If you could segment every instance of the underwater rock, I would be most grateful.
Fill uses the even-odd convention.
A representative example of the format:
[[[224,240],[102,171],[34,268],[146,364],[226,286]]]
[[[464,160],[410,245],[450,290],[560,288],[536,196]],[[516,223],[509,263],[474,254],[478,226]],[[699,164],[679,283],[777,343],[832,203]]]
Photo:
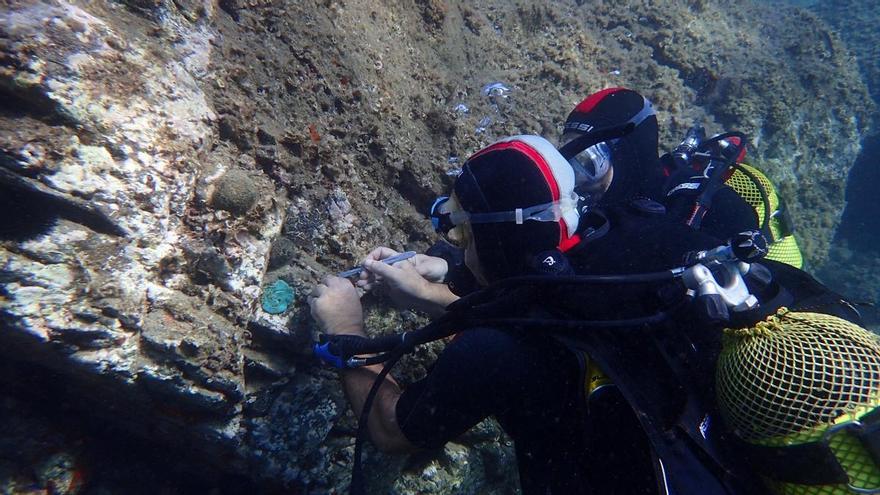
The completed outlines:
[[[70,453],[62,452],[51,456],[37,467],[37,478],[42,486],[50,487],[51,493],[59,495],[75,495],[81,491],[82,485],[82,480],[75,464],[76,460]]]
[[[218,120],[219,139],[231,141],[241,149],[246,151],[252,149],[253,145],[245,132],[240,128],[242,127],[239,119],[232,115],[223,114]]]
[[[838,0],[832,4],[821,2],[811,2],[808,8],[832,25],[841,38],[846,42],[856,59],[870,91],[875,104],[880,104],[880,18],[876,14],[876,5],[869,1],[849,0]]]
[[[225,288],[231,272],[231,270],[225,258],[212,247],[199,252],[195,252],[190,254],[192,266],[192,274],[193,282],[200,285],[211,283],[224,287]]]
[[[216,208],[227,211],[235,215],[241,216],[248,212],[254,205],[257,199],[257,188],[253,180],[246,172],[236,169],[231,169],[224,174],[214,185],[214,189],[211,199],[211,205]]]
[[[64,406],[119,428],[134,438],[147,438],[177,452],[184,444],[208,478],[244,469],[234,458],[244,386],[242,351],[246,331],[242,325],[257,300],[269,244],[261,239],[276,237],[282,219],[267,207],[251,216],[258,222],[249,226],[254,241],[235,251],[229,246],[246,237],[217,238],[217,223],[194,194],[205,163],[225,162],[207,159],[213,143],[216,116],[200,81],[207,73],[214,33],[207,24],[194,24],[171,2],[98,2],[80,5],[50,0],[43,2],[19,2],[0,10],[0,93],[6,103],[0,115],[0,164],[3,192],[12,187],[25,205],[41,205],[33,217],[39,225],[7,221],[0,242],[0,356],[4,362],[46,370],[33,378],[33,389],[77,391],[64,399]],[[179,263],[190,245],[210,246],[214,254],[195,264],[210,284],[194,285]],[[162,15],[143,15],[146,7],[162,10]]]
[[[268,269],[273,270],[287,265],[295,256],[297,252],[295,243],[285,237],[280,237],[273,242],[268,263]]]
[[[48,493],[70,495],[80,494],[86,480],[84,475],[80,448],[71,439],[71,435],[60,425],[47,420],[40,410],[22,401],[7,397],[5,393],[0,399],[0,421],[3,425],[3,434],[0,440],[0,493],[20,494],[43,494]],[[4,382],[4,392],[16,386]]]
[[[270,132],[263,128],[259,128],[257,131],[257,136],[258,140],[261,145],[272,146],[276,145],[278,140],[277,137]]]
[[[262,405],[263,415],[251,420],[249,443],[251,462],[267,475],[282,481],[289,486],[302,487],[304,493],[331,493],[341,479],[345,477],[348,467],[335,462],[336,452],[326,450],[325,444],[338,419],[348,408],[340,388],[327,388],[327,380],[335,380],[332,371],[299,375],[288,385],[270,399],[271,406]]]

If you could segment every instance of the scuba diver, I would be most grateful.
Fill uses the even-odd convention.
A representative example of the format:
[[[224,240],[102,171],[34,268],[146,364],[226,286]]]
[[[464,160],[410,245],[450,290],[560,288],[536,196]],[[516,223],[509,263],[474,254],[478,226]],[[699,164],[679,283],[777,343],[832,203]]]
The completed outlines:
[[[877,338],[862,328],[861,316],[853,305],[802,271],[803,260],[782,201],[767,177],[744,162],[746,139],[741,133],[724,133],[705,140],[701,127],[693,126],[680,146],[656,160],[657,138],[656,119],[648,119],[623,139],[595,139],[600,142],[577,153],[571,161],[587,193],[591,184],[602,183],[603,173],[635,171],[634,181],[641,180],[641,192],[649,199],[662,202],[668,215],[699,231],[724,239],[747,230],[759,230],[768,242],[768,251],[759,264],[768,271],[760,277],[783,289],[776,298],[753,287],[765,308],[779,307],[780,315],[770,315],[751,332],[741,329],[724,331],[727,344],[715,370],[718,406],[737,451],[776,493],[797,494],[880,493],[880,443],[874,410],[880,403],[876,392],[880,382]],[[635,91],[613,87],[585,98],[566,119],[562,150],[567,157],[579,149],[565,150],[571,143],[644,114],[650,103]],[[600,367],[592,369],[592,382],[613,389],[613,383]],[[814,402],[803,397],[804,381],[815,388]],[[746,328],[751,322],[742,319],[734,323]],[[823,373],[824,380],[810,381],[816,373]],[[842,431],[850,433],[831,439]],[[822,365],[815,362],[822,355]]]
[[[576,174],[576,190],[580,195],[595,196],[608,187],[614,174],[618,175],[614,188],[642,191],[641,203],[645,208],[666,209],[668,214],[719,239],[728,239],[740,232],[759,229],[771,243],[766,259],[802,268],[803,260],[784,202],[769,179],[756,168],[743,162],[746,147],[745,136],[738,133],[725,133],[706,139],[702,128],[696,125],[690,129],[681,144],[658,159],[659,135],[656,114],[650,101],[637,92],[626,88],[614,87],[599,91],[582,100],[569,114],[563,126],[560,149],[575,149],[578,138],[596,140],[596,131],[620,128],[628,124],[634,127],[625,139],[615,138],[598,141],[569,159]],[[442,258],[449,264],[444,281],[455,294],[463,295],[476,289],[478,285],[464,264],[461,251],[440,240],[424,254]],[[716,176],[706,176],[707,170],[715,170]],[[736,150],[736,157],[724,156]],[[612,160],[618,166],[611,168]]]
[[[664,154],[657,162],[658,131],[656,126],[642,126],[639,139],[630,139],[626,151],[616,142],[601,142],[581,152],[587,163],[617,162],[619,171],[623,167],[640,170],[645,174],[641,179],[646,182],[645,191],[651,199],[663,203],[670,213],[694,228],[700,229],[718,238],[725,239],[745,230],[759,229],[770,242],[770,250],[766,258],[802,268],[803,261],[784,202],[769,179],[756,168],[743,162],[746,150],[745,136],[735,132],[720,134],[706,139],[704,129],[696,124],[687,133],[683,141],[672,152]],[[575,139],[619,122],[650,106],[649,100],[634,90],[616,87],[602,90],[587,97],[572,110],[565,121],[561,142],[563,147]],[[576,168],[580,181],[587,185],[598,182],[609,167],[601,166],[595,169]],[[627,160],[633,156],[640,162],[632,166]],[[629,156],[620,156],[627,151]]]
[[[522,493],[707,493],[873,493],[880,484],[880,413],[880,342],[858,326],[855,308],[801,271],[783,263],[759,259],[767,245],[758,231],[739,234],[727,244],[667,213],[663,205],[662,168],[656,156],[656,116],[642,97],[621,119],[595,123],[591,132],[572,138],[558,151],[539,136],[507,138],[473,155],[465,164],[450,198],[436,201],[431,215],[436,228],[464,250],[464,262],[483,288],[461,298],[443,284],[451,265],[435,257],[419,255],[391,266],[378,261],[396,254],[384,247],[373,251],[363,265],[368,275],[357,283],[366,288],[381,281],[394,300],[436,316],[425,329],[367,340],[359,300],[351,281],[330,277],[310,297],[313,316],[329,336],[315,346],[316,355],[340,368],[347,397],[376,445],[387,452],[439,447],[486,417],[494,416],[515,442]],[[387,373],[398,358],[415,345],[454,334],[458,335],[442,352],[426,377],[402,390]],[[602,170],[598,181],[582,181],[574,170]],[[364,481],[356,468],[352,478],[353,494]],[[610,152],[583,152],[604,141]],[[359,442],[355,444],[355,467],[359,466]]]
[[[669,268],[679,266],[687,253],[706,252],[724,243],[665,216],[640,192],[641,182],[617,173],[603,192],[599,187],[588,198],[575,194],[575,175],[569,162],[548,141],[536,136],[517,136],[496,143],[470,157],[456,181],[452,196],[434,207],[439,229],[464,249],[466,265],[483,285],[535,274],[537,283],[489,294],[479,305],[481,319],[457,320],[455,306],[474,299],[460,298],[420,275],[427,257],[390,266],[369,258],[363,266],[399,295],[421,301],[422,307],[448,308],[441,318],[457,337],[447,345],[426,377],[402,390],[391,378],[377,383],[374,409],[364,416],[369,388],[380,372],[376,365],[343,370],[343,384],[354,411],[364,417],[373,442],[384,451],[439,447],[487,417],[494,416],[515,443],[523,493],[704,493],[709,494],[762,493],[750,471],[730,457],[706,419],[713,409],[709,386],[720,334],[682,312],[680,282]],[[348,362],[328,351],[339,336],[365,336],[361,308],[355,288],[349,281],[330,277],[317,286],[310,300],[314,318],[331,339],[315,349],[343,366]],[[617,387],[585,390],[585,374],[597,366],[606,371]],[[584,326],[587,317],[596,327],[575,338],[563,331],[567,320]],[[594,275],[601,287],[572,285],[571,276]],[[633,125],[618,128],[616,139],[626,139]],[[535,331],[533,326],[549,326],[558,332]],[[504,324],[492,324],[490,316],[503,317]],[[661,274],[642,279],[642,272]]]

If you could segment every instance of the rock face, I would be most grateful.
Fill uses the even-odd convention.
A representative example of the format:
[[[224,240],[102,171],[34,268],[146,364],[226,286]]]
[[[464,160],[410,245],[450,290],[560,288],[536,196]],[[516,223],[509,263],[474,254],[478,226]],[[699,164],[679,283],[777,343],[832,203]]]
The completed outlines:
[[[873,306],[864,305],[859,308],[868,326],[876,332],[880,332],[880,311],[876,310],[880,298],[880,270],[880,220],[877,216],[880,203],[873,187],[880,178],[880,133],[875,126],[863,141],[863,149],[848,177],[847,204],[843,220],[828,259],[818,273],[824,282],[855,301],[873,302]],[[838,2],[833,6],[820,2],[812,3],[809,8],[840,32],[841,39],[848,45],[855,56],[874,103],[875,117],[880,95],[880,18],[873,14],[874,5],[868,2],[848,1]]]
[[[62,2],[19,2],[0,12],[3,27],[0,87],[7,102],[2,115],[2,202],[17,216],[2,231],[2,341],[6,357],[37,362],[60,373],[90,398],[108,402],[93,413],[113,422],[121,409],[136,435],[176,440],[176,445],[189,446],[220,468],[240,444],[242,403],[245,395],[244,362],[245,329],[263,276],[271,239],[280,231],[282,218],[273,184],[260,173],[254,185],[262,194],[248,217],[242,208],[237,217],[206,206],[205,190],[235,164],[210,160],[217,118],[198,80],[207,73],[213,35],[207,27],[192,25],[178,13],[163,14],[163,22],[147,22],[119,4],[84,6]]]
[[[870,93],[875,103],[880,100],[880,45],[877,40],[880,35],[880,21],[874,13],[871,2],[862,2],[854,0],[843,0],[832,6],[823,2],[813,2],[808,7],[840,33],[841,39],[849,45],[861,70]]]
[[[422,213],[451,183],[448,173],[475,150],[506,134],[538,133],[554,139],[566,112],[587,93],[616,84],[638,88],[659,108],[663,142],[671,149],[695,118],[713,131],[739,129],[753,135],[752,160],[777,181],[790,203],[810,261],[824,259],[843,203],[844,180],[868,125],[866,89],[840,39],[812,15],[796,10],[717,2],[571,3],[416,1],[390,5],[367,1],[315,2],[148,0],[82,2],[24,0],[7,2],[0,15],[0,203],[7,217],[0,221],[0,350],[3,360],[45,370],[45,380],[64,383],[68,407],[173,455],[203,486],[231,488],[223,480],[232,475],[246,485],[321,493],[343,490],[348,481],[354,423],[332,373],[315,365],[308,353],[312,330],[302,296],[281,316],[264,313],[258,304],[262,287],[281,279],[301,295],[322,275],[349,267],[375,245],[423,249],[433,237]],[[515,471],[510,445],[491,422],[442,451],[404,461],[369,453],[372,487],[396,493],[511,493]],[[424,320],[367,299],[369,328],[380,333],[415,326]],[[415,379],[436,350],[407,361],[399,373]],[[488,100],[480,90],[493,80],[505,83],[511,93]],[[21,378],[11,371],[0,376],[8,384]]]

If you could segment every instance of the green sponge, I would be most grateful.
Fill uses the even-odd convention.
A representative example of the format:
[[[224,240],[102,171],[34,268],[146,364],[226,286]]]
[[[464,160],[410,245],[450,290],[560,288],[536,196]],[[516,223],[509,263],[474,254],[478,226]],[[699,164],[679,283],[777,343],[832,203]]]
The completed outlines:
[[[285,312],[296,296],[293,288],[283,280],[279,279],[265,288],[262,295],[261,302],[263,310],[267,313],[274,314],[279,314]]]

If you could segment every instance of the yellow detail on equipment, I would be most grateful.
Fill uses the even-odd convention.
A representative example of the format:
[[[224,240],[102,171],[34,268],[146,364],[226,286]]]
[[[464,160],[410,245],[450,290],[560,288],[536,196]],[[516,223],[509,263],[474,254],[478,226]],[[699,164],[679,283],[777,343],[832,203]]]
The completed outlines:
[[[716,370],[718,406],[729,429],[744,442],[757,446],[778,447],[798,446],[827,439],[830,450],[849,478],[849,484],[813,485],[767,480],[775,493],[787,495],[830,495],[854,493],[853,487],[868,490],[880,489],[880,470],[864,443],[848,429],[880,406],[880,337],[852,323],[830,315],[804,312],[790,312],[783,307],[775,314],[749,328],[725,331],[724,346]]]
[[[587,357],[588,361],[586,371],[585,390],[587,398],[596,390],[604,386],[613,384],[612,380],[608,377],[595,361]]]
[[[771,215],[768,225],[770,237],[770,247],[766,258],[788,264],[798,268],[803,268],[803,258],[795,237],[783,227],[783,219],[778,216],[780,209],[780,200],[773,185],[765,175],[754,167],[742,163],[737,165],[732,175],[725,183],[733,189],[752,206],[756,213],[759,227],[764,225],[765,213],[764,191],[770,209]]]

